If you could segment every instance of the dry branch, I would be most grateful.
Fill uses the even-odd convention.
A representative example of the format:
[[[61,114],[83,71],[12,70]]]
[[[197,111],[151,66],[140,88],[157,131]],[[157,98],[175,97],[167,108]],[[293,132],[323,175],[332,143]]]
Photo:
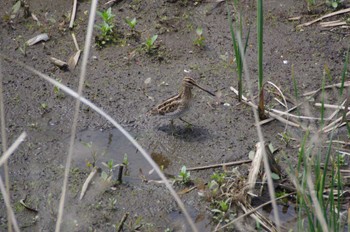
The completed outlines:
[[[125,213],[123,217],[118,225],[118,228],[117,226],[116,231],[118,232],[122,231],[123,227],[124,224],[129,215],[129,213]]]
[[[306,23],[300,24],[296,27],[298,28],[299,27],[308,26],[314,23],[322,20],[326,18],[341,14],[347,13],[350,12],[350,8],[346,8],[348,9],[343,9],[338,11],[327,14],[316,19],[308,22]]]
[[[188,171],[194,171],[207,169],[214,168],[218,168],[226,166],[240,165],[241,164],[253,162],[250,160],[243,160],[241,161],[237,161],[225,163],[217,164],[210,165],[197,167],[187,168]]]
[[[302,95],[303,97],[308,96],[314,95],[315,94],[322,90],[322,88],[319,88],[319,89],[309,92],[305,93]],[[338,84],[328,85],[323,88],[325,89],[329,89],[335,87],[340,88],[342,85],[342,83],[336,83]],[[346,81],[345,83],[344,81],[344,87],[349,87],[350,85],[350,81]]]
[[[320,23],[321,27],[331,27],[342,26],[347,24],[346,21],[336,20],[334,21]]]

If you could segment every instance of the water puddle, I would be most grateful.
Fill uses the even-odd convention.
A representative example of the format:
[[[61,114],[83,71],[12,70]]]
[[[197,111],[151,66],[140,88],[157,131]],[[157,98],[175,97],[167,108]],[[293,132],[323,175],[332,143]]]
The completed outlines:
[[[88,163],[94,164],[98,167],[102,168],[103,171],[108,171],[108,168],[101,163],[107,163],[113,159],[113,164],[122,164],[124,160],[124,157],[127,157],[128,165],[128,175],[123,177],[123,182],[137,182],[141,181],[140,174],[141,173],[148,179],[159,179],[158,175],[151,169],[153,169],[137,149],[116,129],[109,130],[102,131],[90,130],[85,130],[78,133],[74,149],[74,153],[72,159],[72,166],[83,168],[87,167]],[[161,154],[153,153],[151,156],[159,166],[166,170],[171,161]],[[117,175],[117,170],[115,170],[113,174]]]

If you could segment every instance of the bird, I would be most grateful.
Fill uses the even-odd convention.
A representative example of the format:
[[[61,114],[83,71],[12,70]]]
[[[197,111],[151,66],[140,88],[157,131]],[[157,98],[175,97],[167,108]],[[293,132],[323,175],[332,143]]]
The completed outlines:
[[[204,91],[213,96],[217,96],[215,94],[204,88],[198,85],[193,78],[189,77],[184,77],[182,81],[182,85],[180,89],[179,93],[167,99],[161,103],[150,110],[150,114],[154,116],[160,116],[165,118],[169,118],[173,125],[173,120],[178,118],[182,121],[186,122],[187,124],[192,125],[181,118],[190,109],[193,98],[192,91],[193,87],[196,87]]]

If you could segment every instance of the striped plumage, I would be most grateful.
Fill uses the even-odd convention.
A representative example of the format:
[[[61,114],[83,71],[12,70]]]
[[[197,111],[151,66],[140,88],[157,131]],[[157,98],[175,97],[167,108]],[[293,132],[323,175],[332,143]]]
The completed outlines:
[[[175,95],[176,96],[171,97],[155,107],[150,111],[151,115],[157,115],[165,117],[167,117],[172,120],[172,119],[179,118],[185,113],[188,111],[191,106],[192,98],[193,98],[192,93],[193,86],[194,86],[208,93],[213,96],[215,96],[216,95],[198,85],[193,79],[189,77],[185,77],[182,82],[182,85],[179,94]]]

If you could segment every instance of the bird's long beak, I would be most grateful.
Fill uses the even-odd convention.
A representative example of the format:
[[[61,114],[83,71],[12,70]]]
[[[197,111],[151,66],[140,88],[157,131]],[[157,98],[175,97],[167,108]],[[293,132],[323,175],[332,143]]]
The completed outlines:
[[[193,85],[202,90],[215,97],[216,95],[210,91],[205,89],[197,84],[193,84]]]

